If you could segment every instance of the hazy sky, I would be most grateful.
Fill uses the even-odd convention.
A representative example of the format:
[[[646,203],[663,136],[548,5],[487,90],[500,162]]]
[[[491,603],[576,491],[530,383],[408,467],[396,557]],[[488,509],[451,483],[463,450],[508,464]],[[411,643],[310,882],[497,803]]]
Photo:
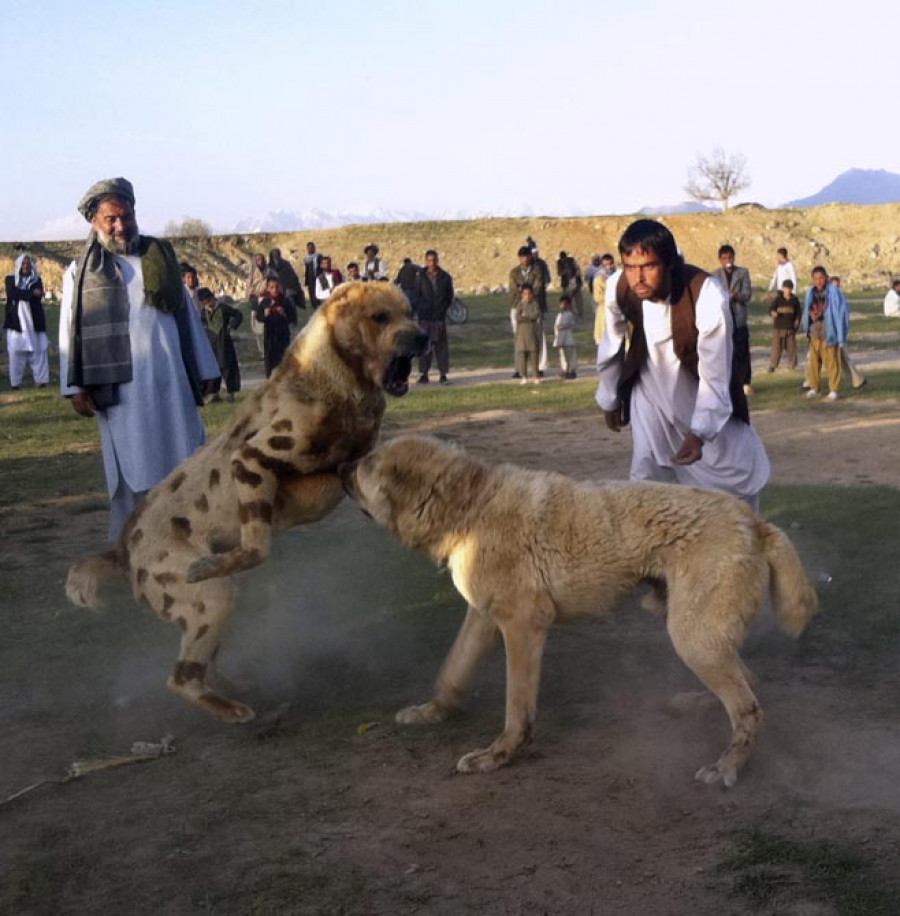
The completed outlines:
[[[525,204],[549,215],[575,206],[600,215],[683,201],[687,172],[698,156],[719,147],[745,156],[752,185],[741,197],[771,206],[812,193],[852,166],[900,172],[897,114],[899,7],[871,0],[755,0],[728,4],[717,0],[635,0],[631,4],[581,0],[391,0],[318,2],[163,0],[146,3],[3,0],[5,129],[0,151],[0,240],[78,238],[87,230],[74,208],[85,189],[101,176],[124,175],[135,183],[141,228],[157,232],[169,219],[197,216],[223,232],[243,218],[276,209],[512,210]]]

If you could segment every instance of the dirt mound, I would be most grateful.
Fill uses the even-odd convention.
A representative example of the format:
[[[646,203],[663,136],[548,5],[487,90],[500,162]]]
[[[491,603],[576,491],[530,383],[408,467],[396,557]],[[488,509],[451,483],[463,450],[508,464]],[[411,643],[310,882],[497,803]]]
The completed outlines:
[[[307,241],[315,241],[320,252],[330,254],[342,271],[350,260],[360,260],[364,245],[375,240],[394,274],[406,255],[423,263],[425,250],[431,246],[440,251],[443,265],[452,273],[460,292],[472,293],[484,286],[493,289],[507,282],[510,268],[516,263],[516,251],[529,234],[537,240],[553,274],[560,249],[574,255],[584,268],[593,254],[614,251],[619,237],[634,215],[579,218],[488,219],[347,226],[337,229],[272,234],[232,235],[173,240],[179,256],[198,268],[203,284],[241,299],[252,254],[278,247],[295,265],[301,263]],[[679,214],[660,218],[672,229],[687,259],[704,267],[715,267],[718,245],[728,242],[736,248],[739,263],[749,268],[755,285],[765,287],[774,270],[774,249],[787,246],[802,279],[819,263],[843,278],[845,287],[885,289],[900,268],[900,203],[874,206],[832,205],[807,209],[769,210],[752,206],[723,213]],[[29,248],[38,257],[48,291],[58,297],[63,271],[83,244],[79,241],[29,244]],[[0,263],[7,274],[16,253],[12,243],[0,243]]]

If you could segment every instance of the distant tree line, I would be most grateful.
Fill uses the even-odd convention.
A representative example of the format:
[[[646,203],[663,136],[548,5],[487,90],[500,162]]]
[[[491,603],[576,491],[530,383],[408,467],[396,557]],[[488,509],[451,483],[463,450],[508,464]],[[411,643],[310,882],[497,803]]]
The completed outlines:
[[[212,227],[202,219],[190,217],[186,217],[179,221],[169,221],[165,226],[163,230],[163,236],[169,238],[177,238],[208,237],[212,235]]]

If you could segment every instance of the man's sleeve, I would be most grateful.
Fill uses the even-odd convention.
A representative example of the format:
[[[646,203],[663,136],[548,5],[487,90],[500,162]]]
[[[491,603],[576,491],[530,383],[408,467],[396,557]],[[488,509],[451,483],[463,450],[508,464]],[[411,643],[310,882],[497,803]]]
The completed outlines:
[[[696,312],[699,386],[689,428],[705,442],[715,438],[730,418],[733,410],[730,393],[730,386],[733,352],[732,336],[733,330],[730,308],[727,295],[717,281],[708,278],[703,284],[696,306]]]
[[[203,381],[211,380],[220,377],[220,370],[199,314],[193,304],[188,290],[184,288],[183,302],[182,306],[188,317],[188,326],[190,330],[190,339],[194,354],[199,379]]]
[[[811,291],[807,290],[804,296],[801,314],[801,328],[808,336],[809,330],[809,307],[811,299]]]
[[[63,278],[62,296],[60,312],[58,340],[60,361],[60,382],[61,394],[66,397],[70,397],[83,390],[79,387],[68,385],[68,370],[70,339],[70,328],[73,317],[73,305],[75,281],[75,266],[74,261],[65,272]]]
[[[748,306],[752,297],[752,285],[749,270],[744,269],[741,274],[741,287],[739,293],[740,297],[740,301],[743,305]]]
[[[627,322],[618,305],[616,298],[616,291],[621,271],[617,271],[606,281],[606,294],[602,309],[605,320],[605,326],[598,346],[597,363],[599,381],[595,399],[599,407],[605,411],[613,411],[619,408],[617,388],[621,373],[627,329]]]

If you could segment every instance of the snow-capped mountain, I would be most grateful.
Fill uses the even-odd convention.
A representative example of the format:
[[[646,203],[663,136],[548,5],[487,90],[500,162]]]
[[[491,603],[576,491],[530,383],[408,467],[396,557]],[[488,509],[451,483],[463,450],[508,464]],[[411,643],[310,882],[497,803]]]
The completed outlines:
[[[286,232],[336,228],[342,226],[381,223],[403,223],[410,222],[467,220],[483,218],[514,218],[544,216],[573,217],[588,216],[593,213],[580,208],[571,207],[555,208],[551,210],[537,210],[530,204],[524,203],[517,206],[471,209],[446,209],[429,212],[382,208],[364,209],[349,211],[327,211],[316,208],[295,211],[289,210],[271,211],[239,221],[230,230],[238,234]]]

